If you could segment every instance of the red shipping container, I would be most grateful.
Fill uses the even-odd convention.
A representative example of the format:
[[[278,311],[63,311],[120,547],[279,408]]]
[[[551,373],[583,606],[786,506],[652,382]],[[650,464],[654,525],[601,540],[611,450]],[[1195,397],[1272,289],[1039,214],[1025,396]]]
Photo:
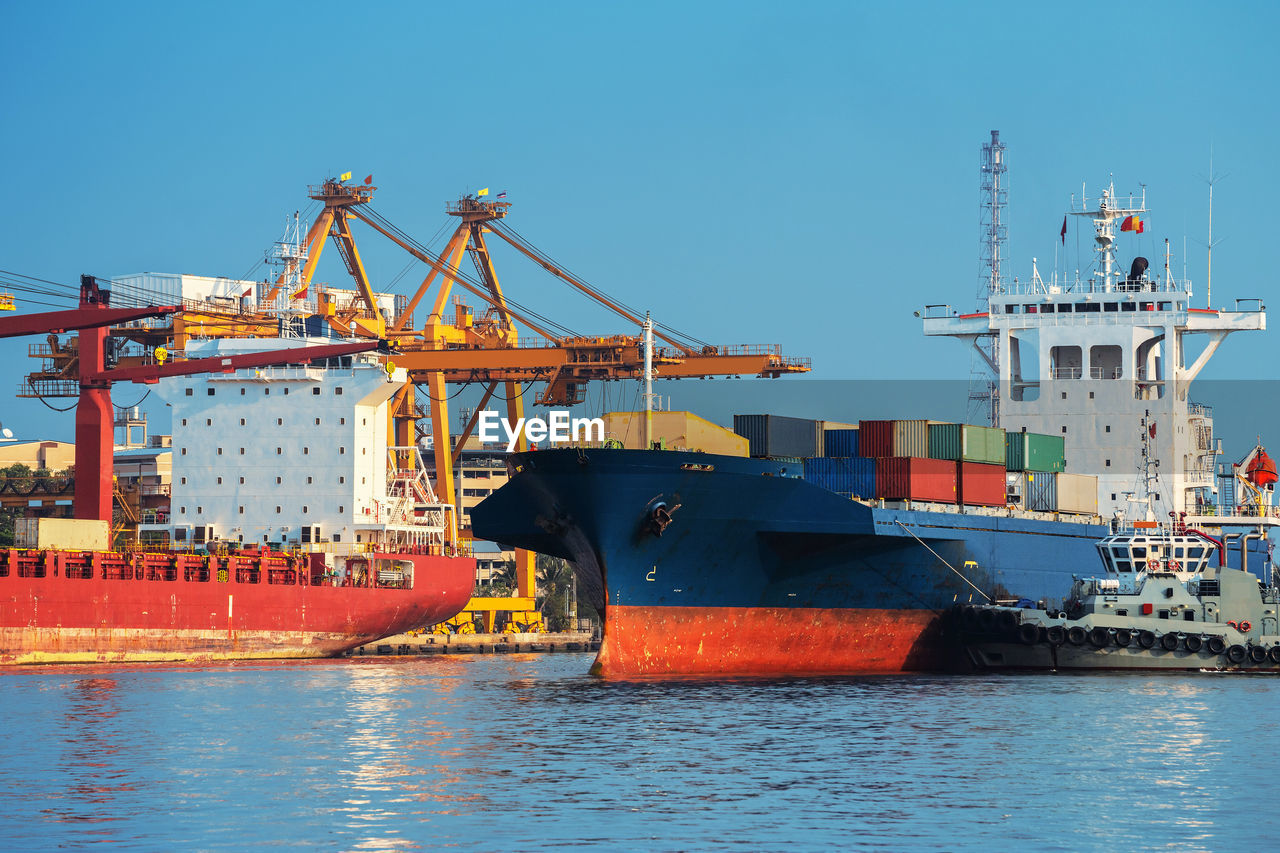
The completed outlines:
[[[884,457],[876,459],[876,498],[903,499],[956,503],[956,465],[954,461],[911,457]]]
[[[1002,465],[968,462],[957,462],[957,492],[960,504],[991,506],[1002,506],[1006,504],[1006,468]]]
[[[893,455],[894,420],[860,420],[859,425],[859,455],[870,458],[889,457]]]

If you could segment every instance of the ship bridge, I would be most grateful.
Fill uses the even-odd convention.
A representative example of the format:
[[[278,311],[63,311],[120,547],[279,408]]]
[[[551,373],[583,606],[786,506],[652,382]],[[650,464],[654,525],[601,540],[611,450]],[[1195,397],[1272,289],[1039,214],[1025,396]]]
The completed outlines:
[[[925,335],[957,337],[975,348],[998,385],[1000,427],[1064,436],[1069,472],[1099,475],[1099,509],[1104,515],[1126,508],[1126,493],[1153,491],[1162,502],[1161,510],[1194,513],[1212,503],[1217,453],[1212,431],[1212,411],[1189,398],[1189,387],[1231,332],[1266,329],[1265,304],[1259,299],[1236,299],[1230,308],[1193,308],[1191,283],[1170,276],[1166,251],[1164,274],[1149,277],[1146,258],[1136,257],[1126,274],[1116,266],[1114,241],[1117,222],[1127,231],[1145,210],[1145,204],[1120,206],[1107,190],[1095,209],[1068,212],[1093,218],[1099,262],[1094,276],[1065,283],[1044,281],[1034,270],[1030,281],[1002,283],[991,292],[986,311],[964,314],[948,305],[927,305],[922,317]]]

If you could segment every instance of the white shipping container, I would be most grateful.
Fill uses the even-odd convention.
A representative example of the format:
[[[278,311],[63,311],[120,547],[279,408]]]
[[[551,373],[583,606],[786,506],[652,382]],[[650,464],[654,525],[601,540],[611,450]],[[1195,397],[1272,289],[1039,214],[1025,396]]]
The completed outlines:
[[[51,549],[89,551],[105,551],[109,549],[109,534],[108,523],[104,520],[48,518],[18,518],[15,524],[15,547],[27,549]]]
[[[1082,514],[1096,514],[1098,510],[1098,477],[1091,475],[1057,473],[1057,508],[1059,512]]]

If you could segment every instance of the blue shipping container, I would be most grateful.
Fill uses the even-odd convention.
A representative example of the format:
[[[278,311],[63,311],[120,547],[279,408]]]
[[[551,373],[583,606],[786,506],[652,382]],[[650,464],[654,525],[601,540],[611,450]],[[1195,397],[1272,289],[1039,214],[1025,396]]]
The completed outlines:
[[[875,495],[875,459],[861,457],[839,458],[829,457],[810,458],[804,461],[804,479],[808,482],[845,497],[855,497],[870,498]]]
[[[824,433],[824,442],[823,455],[828,457],[839,458],[855,457],[859,456],[859,429],[827,429]]]

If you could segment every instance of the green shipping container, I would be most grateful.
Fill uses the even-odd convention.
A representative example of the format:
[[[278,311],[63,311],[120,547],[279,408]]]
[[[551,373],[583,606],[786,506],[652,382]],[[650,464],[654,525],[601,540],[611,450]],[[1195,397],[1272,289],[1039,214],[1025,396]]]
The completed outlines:
[[[929,425],[929,458],[1002,465],[1006,463],[1006,451],[1005,434],[1003,429],[961,424],[935,423]]]
[[[1025,432],[1008,432],[1006,443],[1006,466],[1009,471],[1058,472],[1065,470],[1065,450],[1063,437]]]

